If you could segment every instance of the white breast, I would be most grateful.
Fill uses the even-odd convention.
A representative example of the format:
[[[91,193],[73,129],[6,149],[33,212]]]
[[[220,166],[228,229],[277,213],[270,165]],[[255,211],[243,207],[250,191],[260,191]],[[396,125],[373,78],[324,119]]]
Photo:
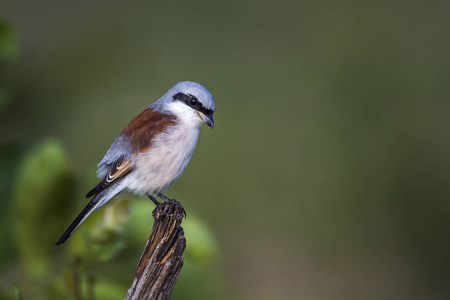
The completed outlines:
[[[149,150],[137,156],[134,164],[136,169],[126,178],[125,185],[127,189],[140,194],[152,194],[164,191],[177,181],[186,167],[194,151],[197,141],[199,133],[199,126],[188,126],[182,121],[169,131],[161,134],[155,138]]]

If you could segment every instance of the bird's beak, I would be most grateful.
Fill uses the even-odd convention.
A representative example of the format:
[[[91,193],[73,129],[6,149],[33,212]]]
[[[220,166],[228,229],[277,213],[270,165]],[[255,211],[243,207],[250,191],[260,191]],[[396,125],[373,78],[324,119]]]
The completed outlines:
[[[212,128],[214,127],[214,121],[212,117],[212,114],[205,115],[205,114],[201,112],[197,112],[197,114],[206,124]]]
[[[204,120],[208,126],[211,126],[209,127],[214,128],[214,122],[213,118],[211,114],[207,115],[204,115]]]

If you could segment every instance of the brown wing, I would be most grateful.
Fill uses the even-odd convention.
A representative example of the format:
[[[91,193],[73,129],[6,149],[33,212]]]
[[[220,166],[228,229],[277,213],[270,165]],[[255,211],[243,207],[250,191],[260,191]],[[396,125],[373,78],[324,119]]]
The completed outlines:
[[[112,164],[110,171],[106,175],[91,191],[87,193],[86,198],[96,195],[107,188],[123,179],[123,178],[133,170],[133,164],[131,160],[124,160],[123,156],[116,161]]]

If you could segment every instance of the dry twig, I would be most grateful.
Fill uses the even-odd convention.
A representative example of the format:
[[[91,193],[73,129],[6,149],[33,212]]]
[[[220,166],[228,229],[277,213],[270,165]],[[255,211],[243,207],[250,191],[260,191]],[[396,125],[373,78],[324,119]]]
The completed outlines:
[[[135,272],[135,278],[131,287],[128,291],[125,300],[144,299],[157,299],[162,300],[169,299],[180,272],[183,265],[183,259],[182,255],[186,246],[186,242],[183,230],[180,226],[183,218],[183,209],[178,205],[172,202],[164,202],[157,206],[153,213],[155,221],[153,225],[152,231]]]

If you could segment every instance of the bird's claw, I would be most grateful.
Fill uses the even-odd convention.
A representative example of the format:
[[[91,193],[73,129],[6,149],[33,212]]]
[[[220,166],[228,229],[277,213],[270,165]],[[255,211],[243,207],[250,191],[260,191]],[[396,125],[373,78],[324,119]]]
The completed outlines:
[[[177,200],[173,199],[169,199],[168,203],[169,202],[170,202],[176,205],[181,208],[183,214],[185,219],[186,219],[186,212],[184,208]]]
[[[185,210],[181,203],[174,199],[171,199],[160,193],[157,195],[164,200],[166,202],[172,203],[176,205],[181,208],[182,212],[184,216],[185,219],[187,215]],[[167,208],[165,208],[164,213],[166,213]]]

